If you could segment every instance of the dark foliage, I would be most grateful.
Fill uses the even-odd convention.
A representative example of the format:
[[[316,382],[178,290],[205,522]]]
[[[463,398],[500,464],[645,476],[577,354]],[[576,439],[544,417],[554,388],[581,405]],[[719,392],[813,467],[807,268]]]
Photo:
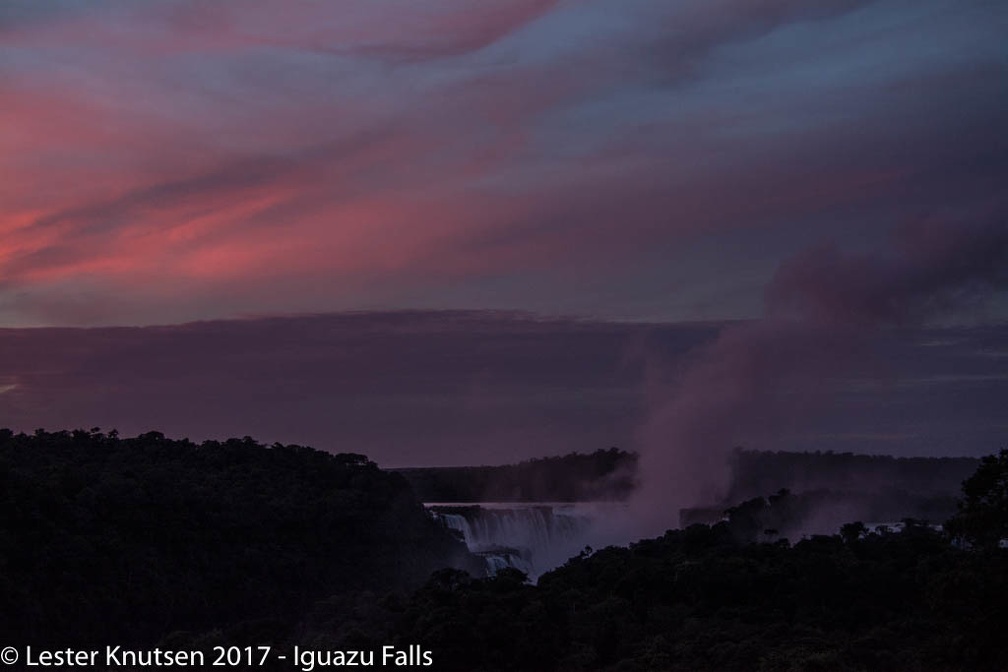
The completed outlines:
[[[629,546],[584,553],[530,586],[510,575],[476,581],[453,574],[439,574],[397,611],[399,639],[421,642],[439,653],[440,670],[630,670],[705,671],[884,670],[923,671],[1008,669],[1008,651],[1000,628],[1008,619],[1008,552],[961,552],[934,530],[911,525],[900,533],[866,534],[811,538],[791,546],[786,542],[754,544],[737,543],[726,523],[712,527],[697,525]]]
[[[201,631],[238,625],[280,633],[321,597],[365,589],[403,589],[420,584],[433,570],[452,564],[468,567],[471,558],[462,545],[428,517],[402,477],[382,471],[360,454],[333,455],[300,446],[262,446],[248,438],[200,444],[170,440],[155,431],[128,440],[94,430],[23,435],[0,429],[0,632],[14,642],[64,643],[150,642],[176,630]]]
[[[396,470],[410,482],[420,499],[427,502],[540,502],[615,501],[627,499],[635,487],[638,455],[614,448],[587,454],[572,453],[562,456],[533,459],[516,464],[498,466],[413,468]]]
[[[1002,449],[998,455],[984,457],[975,473],[963,483],[963,498],[960,502],[958,514],[949,523],[950,533],[977,547],[993,547],[1008,536],[1008,449]]]
[[[985,460],[964,486],[960,532],[977,541],[967,548],[953,543],[949,536],[908,519],[902,532],[868,531],[862,523],[845,524],[838,536],[815,536],[792,545],[761,528],[787,518],[798,501],[789,492],[747,500],[728,511],[728,520],[711,526],[695,525],[627,546],[585,551],[531,585],[514,569],[481,580],[462,570],[471,557],[423,511],[401,476],[382,472],[360,455],[331,455],[296,446],[262,446],[249,439],[197,445],[151,433],[132,439],[84,431],[17,435],[0,429],[0,631],[9,642],[69,646],[131,642],[206,649],[215,644],[295,644],[319,650],[361,649],[418,644],[434,654],[434,669],[476,671],[624,670],[785,672],[806,671],[984,672],[1008,669],[1008,649],[1001,630],[1008,619],[1008,552],[989,542],[1003,533],[1005,453]]]
[[[725,521],[736,540],[746,542],[774,541],[781,538],[793,538],[826,530],[835,531],[854,511],[870,524],[886,526],[902,525],[901,520],[909,518],[924,524],[947,519],[956,509],[956,498],[922,499],[898,492],[892,493],[882,501],[868,497],[858,497],[851,493],[838,493],[831,491],[817,491],[795,494],[785,488],[768,497],[755,497],[726,508],[714,507],[681,510],[680,527],[712,521]]]
[[[727,510],[726,520],[713,526],[695,525],[625,547],[584,552],[530,586],[512,574],[477,581],[456,572],[442,573],[388,614],[395,634],[402,642],[421,641],[440,653],[441,670],[628,670],[786,672],[805,670],[836,671],[991,671],[1008,669],[1008,646],[1001,631],[1008,618],[1008,553],[992,541],[1004,535],[1008,450],[998,456],[984,459],[976,474],[965,481],[959,521],[977,543],[971,550],[955,545],[950,536],[912,519],[904,519],[901,531],[869,530],[860,521],[843,526],[838,536],[816,536],[791,545],[766,525],[784,525],[805,502],[784,489],[769,498],[755,497]]]

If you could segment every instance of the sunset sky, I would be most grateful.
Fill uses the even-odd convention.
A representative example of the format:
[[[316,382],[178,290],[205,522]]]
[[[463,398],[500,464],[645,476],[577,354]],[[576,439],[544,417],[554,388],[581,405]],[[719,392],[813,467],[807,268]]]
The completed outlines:
[[[635,442],[647,420],[654,370],[714,337],[725,321],[798,317],[816,325],[855,325],[859,336],[894,327],[918,331],[882,348],[900,362],[861,388],[913,410],[871,413],[870,427],[839,432],[875,439],[869,445],[835,439],[829,448],[972,454],[991,452],[1007,428],[992,407],[1008,400],[1008,304],[1005,300],[1008,219],[1008,5],[1002,0],[570,0],[4,0],[0,5],[0,328],[0,427],[98,425],[202,437],[235,433],[271,440],[340,443],[395,463],[464,463],[468,444],[489,432],[512,448],[480,452],[484,461]],[[446,353],[461,323],[468,326],[459,357],[437,366],[438,356],[409,360],[410,384],[367,372],[367,363],[398,361],[412,344]],[[344,342],[394,319],[393,332],[427,336],[360,346],[368,358],[354,360]],[[789,426],[794,437],[837,436],[839,418],[865,417],[829,404],[837,417],[814,428]],[[363,388],[378,395],[366,411],[342,409],[343,435],[330,409]],[[431,446],[406,454],[397,446],[426,422]],[[964,436],[952,427],[973,428],[977,443],[951,447],[934,436]],[[487,331],[514,339],[482,350],[472,339]],[[924,379],[932,392],[908,401],[907,381]],[[99,331],[31,330],[27,327],[129,327]],[[286,420],[262,420],[277,403],[289,405]],[[848,381],[868,374],[862,369],[821,372]],[[920,430],[938,416],[951,418],[943,430]],[[320,370],[342,390],[329,400]],[[342,311],[380,311],[356,323]],[[224,329],[235,348],[213,340]],[[814,356],[834,359],[835,343]]]

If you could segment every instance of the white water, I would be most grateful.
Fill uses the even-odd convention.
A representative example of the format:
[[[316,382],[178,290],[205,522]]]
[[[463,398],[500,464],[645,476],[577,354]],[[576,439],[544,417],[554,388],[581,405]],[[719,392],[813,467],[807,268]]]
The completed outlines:
[[[578,554],[597,537],[604,510],[622,506],[617,504],[585,503],[482,503],[452,504],[431,503],[426,505],[433,515],[463,540],[471,552],[485,559],[488,574],[492,575],[506,567],[512,567],[523,571],[534,581],[542,574]]]

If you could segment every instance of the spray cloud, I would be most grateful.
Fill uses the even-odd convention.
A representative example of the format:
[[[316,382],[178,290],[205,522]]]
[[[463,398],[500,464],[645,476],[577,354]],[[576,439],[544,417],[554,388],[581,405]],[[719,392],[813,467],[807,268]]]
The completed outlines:
[[[992,293],[1008,286],[1008,234],[1003,211],[980,222],[921,221],[896,227],[884,250],[870,254],[848,254],[833,245],[818,246],[782,263],[765,290],[763,318],[725,327],[713,342],[691,353],[672,387],[652,402],[650,418],[641,433],[643,481],[632,506],[641,535],[655,535],[677,525],[679,508],[716,502],[728,486],[727,458],[734,446],[768,440],[815,409],[829,391],[829,378],[861,364],[872,343],[887,328],[921,325],[940,318],[955,318],[982,305]]]

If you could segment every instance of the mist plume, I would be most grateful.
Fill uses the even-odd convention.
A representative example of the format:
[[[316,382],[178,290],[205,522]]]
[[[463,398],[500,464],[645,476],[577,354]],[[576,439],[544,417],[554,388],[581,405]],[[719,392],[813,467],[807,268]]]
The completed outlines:
[[[1002,218],[978,224],[923,221],[896,227],[882,250],[866,254],[847,253],[835,245],[816,246],[782,263],[765,289],[763,318],[725,327],[714,341],[690,353],[670,388],[652,398],[650,416],[641,433],[643,481],[632,507],[646,534],[657,534],[677,525],[679,508],[718,501],[728,487],[727,456],[738,445],[773,447],[765,442],[789,427],[795,427],[829,397],[831,379],[854,368],[865,368],[873,344],[888,328],[920,326],[937,319],[958,319],[963,311],[977,309],[993,293],[1008,285],[1008,230]]]

